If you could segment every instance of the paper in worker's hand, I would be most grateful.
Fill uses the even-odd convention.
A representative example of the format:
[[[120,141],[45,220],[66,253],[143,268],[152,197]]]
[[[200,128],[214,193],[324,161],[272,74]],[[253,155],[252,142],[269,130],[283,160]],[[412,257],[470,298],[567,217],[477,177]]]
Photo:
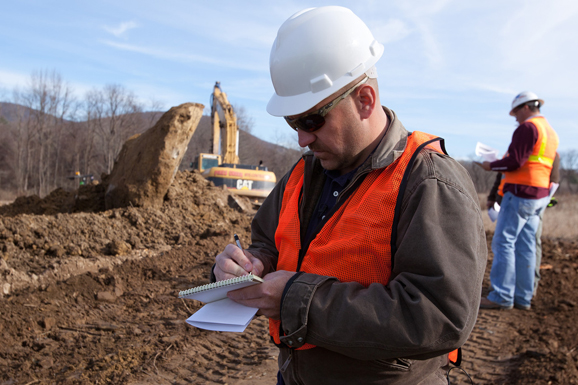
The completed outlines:
[[[496,202],[494,202],[494,205],[488,209],[488,214],[492,222],[494,222],[497,220],[500,209],[500,205]]]
[[[497,160],[501,158],[498,157],[498,150],[492,148],[482,143],[478,142],[475,149],[475,152],[476,156],[480,156],[485,161],[492,162]]]
[[[559,186],[559,184],[557,183],[550,183],[549,196],[551,199],[557,190]]]

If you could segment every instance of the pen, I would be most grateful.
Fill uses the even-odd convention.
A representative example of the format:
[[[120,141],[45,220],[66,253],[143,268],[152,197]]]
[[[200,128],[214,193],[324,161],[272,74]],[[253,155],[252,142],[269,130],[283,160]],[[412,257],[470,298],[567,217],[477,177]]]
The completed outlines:
[[[234,234],[234,238],[237,245],[242,251],[243,249],[243,248],[241,244],[240,240],[237,234]]]
[[[243,251],[243,247],[242,246],[239,238],[237,234],[234,234],[234,238],[237,246],[242,250],[240,251]],[[250,274],[251,274],[251,271],[247,272]]]

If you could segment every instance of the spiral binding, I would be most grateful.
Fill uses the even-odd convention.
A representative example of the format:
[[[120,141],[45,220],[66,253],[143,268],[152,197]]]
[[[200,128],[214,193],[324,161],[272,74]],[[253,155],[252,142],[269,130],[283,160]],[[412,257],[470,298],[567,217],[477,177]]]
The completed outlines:
[[[252,281],[253,279],[258,277],[250,273],[248,275],[235,277],[229,279],[203,285],[179,292],[179,297],[217,288],[234,284],[248,281]]]

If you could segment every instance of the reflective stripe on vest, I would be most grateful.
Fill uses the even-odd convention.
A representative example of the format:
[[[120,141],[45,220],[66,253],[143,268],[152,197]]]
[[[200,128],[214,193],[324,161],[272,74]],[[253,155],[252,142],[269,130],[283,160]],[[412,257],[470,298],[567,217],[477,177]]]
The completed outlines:
[[[320,231],[311,242],[303,259],[300,270],[307,273],[336,277],[340,282],[357,282],[366,287],[373,283],[385,285],[389,282],[391,273],[391,237],[394,214],[400,186],[407,166],[414,153],[421,144],[433,139],[431,135],[416,131],[409,136],[407,145],[402,155],[386,168],[371,171],[356,190],[342,202],[338,202],[339,206]],[[299,213],[305,161],[301,160],[291,173],[284,192],[278,227],[274,236],[279,257],[277,270],[296,271],[301,247]],[[276,344],[281,344],[280,335],[280,321],[270,319],[269,327],[271,336]],[[442,152],[437,142],[429,146],[438,152]],[[307,343],[298,349],[309,349],[316,346]]]
[[[534,145],[532,153],[526,162],[519,168],[513,171],[505,172],[505,183],[512,184],[517,184],[544,188],[548,188],[550,183],[550,175],[559,141],[557,134],[552,128],[544,117],[539,116],[527,120],[534,124],[538,132],[538,139]]]

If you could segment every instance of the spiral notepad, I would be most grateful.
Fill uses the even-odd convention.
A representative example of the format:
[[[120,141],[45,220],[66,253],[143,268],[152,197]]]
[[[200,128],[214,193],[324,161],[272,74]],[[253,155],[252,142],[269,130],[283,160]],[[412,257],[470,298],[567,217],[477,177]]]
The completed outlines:
[[[263,282],[263,279],[253,274],[248,274],[248,275],[236,277],[229,279],[203,285],[179,292],[179,298],[195,299],[205,303],[209,303],[221,299],[226,298],[226,293],[230,291],[239,289],[245,287]]]

